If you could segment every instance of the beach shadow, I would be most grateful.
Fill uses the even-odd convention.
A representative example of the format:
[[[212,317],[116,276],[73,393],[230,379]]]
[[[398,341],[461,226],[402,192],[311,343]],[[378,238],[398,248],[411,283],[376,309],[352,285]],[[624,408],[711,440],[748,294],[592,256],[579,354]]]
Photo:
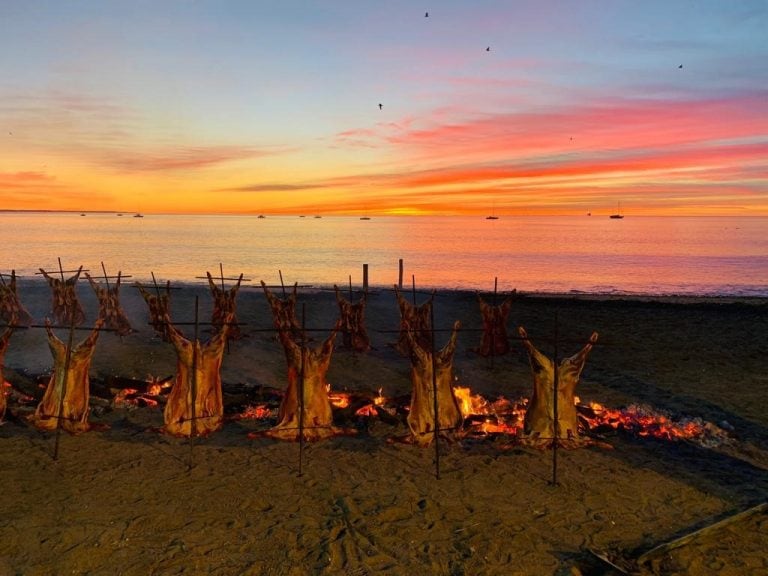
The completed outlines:
[[[761,501],[768,492],[768,469],[756,465],[732,455],[720,451],[716,448],[707,448],[685,441],[672,441],[650,438],[628,438],[620,438],[614,443],[614,450],[605,451],[606,457],[619,459],[636,470],[641,468],[651,470],[662,476],[679,480],[706,494],[737,503],[747,503]]]

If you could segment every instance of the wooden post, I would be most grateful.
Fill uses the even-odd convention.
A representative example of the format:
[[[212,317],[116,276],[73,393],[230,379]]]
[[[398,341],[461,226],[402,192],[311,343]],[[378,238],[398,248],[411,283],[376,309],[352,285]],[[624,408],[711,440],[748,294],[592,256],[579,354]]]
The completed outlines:
[[[367,295],[368,289],[368,264],[363,264],[363,290]]]
[[[398,287],[402,292],[403,285],[403,281],[404,265],[403,260],[401,257],[399,260],[399,268],[398,283]]]

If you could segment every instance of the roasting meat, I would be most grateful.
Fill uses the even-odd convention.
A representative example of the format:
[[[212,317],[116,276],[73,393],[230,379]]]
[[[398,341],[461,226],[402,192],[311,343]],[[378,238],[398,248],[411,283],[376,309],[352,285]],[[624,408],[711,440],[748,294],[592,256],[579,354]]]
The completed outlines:
[[[229,340],[235,340],[242,337],[241,331],[236,318],[236,298],[244,275],[241,273],[236,284],[227,291],[222,287],[217,286],[213,279],[211,274],[207,271],[207,276],[210,289],[214,303],[212,317],[213,334],[215,334],[223,329],[225,318],[230,317],[232,323],[229,327],[228,336]]]
[[[304,441],[315,441],[348,432],[334,427],[332,423],[332,409],[328,393],[330,387],[325,377],[329,367],[336,335],[341,326],[340,320],[327,339],[316,348],[310,348],[296,341],[288,331],[281,331],[278,336],[284,348],[288,364],[288,386],[279,410],[277,425],[263,433],[263,435],[282,440],[299,441],[301,427]]]
[[[579,435],[575,396],[575,390],[589,354],[598,338],[598,332],[593,332],[587,344],[578,352],[572,356],[564,359],[555,367],[554,362],[534,347],[523,327],[519,327],[519,333],[528,352],[534,383],[534,390],[527,409],[524,422],[525,442],[537,446],[551,446],[556,438],[559,445],[570,448],[589,443],[588,439]],[[557,426],[555,426],[555,416],[554,407],[555,401],[554,388],[555,368],[557,372]]]
[[[297,297],[297,290],[298,284],[295,283],[291,294],[283,299],[276,296],[270,291],[264,281],[260,281],[262,286],[273,316],[273,323],[279,334],[288,333],[295,341],[299,341],[303,338],[301,328],[296,318],[295,312]]]
[[[510,347],[506,326],[511,307],[512,301],[510,298],[505,299],[500,305],[491,305],[484,301],[482,297],[478,295],[478,299],[483,323],[483,331],[481,339],[480,347],[476,349],[477,353],[484,357],[493,356],[500,356],[505,354],[509,351]]]
[[[180,331],[172,325],[170,318],[166,316],[167,334],[177,354],[177,369],[175,379],[164,410],[164,431],[172,435],[185,437],[206,435],[219,429],[223,422],[223,401],[220,371],[230,323],[232,319],[231,315],[224,318],[221,330],[205,343],[187,340]]]
[[[82,266],[80,266],[77,272],[72,276],[65,280],[59,279],[50,275],[40,267],[41,272],[51,288],[52,292],[52,313],[58,324],[68,326],[72,324],[79,327],[85,320],[85,314],[76,294],[75,287],[82,271]]]
[[[365,294],[354,304],[341,295],[338,286],[334,285],[337,301],[340,311],[342,326],[342,337],[344,346],[358,352],[365,352],[371,349],[369,338],[366,331],[365,320],[366,294]]]
[[[7,285],[4,280],[0,284],[0,320],[10,325],[15,325],[28,326],[32,320],[31,316],[21,303],[18,296],[17,289],[17,279],[15,273],[12,269],[10,281]]]
[[[31,418],[32,423],[40,430],[54,430],[59,427],[73,434],[87,431],[90,427],[88,423],[89,403],[89,371],[103,319],[99,318],[95,323],[90,335],[83,341],[68,352],[68,346],[54,334],[50,321],[46,320],[46,327],[49,345],[54,361],[53,371],[42,400]]]
[[[167,333],[169,325],[166,321],[166,318],[170,317],[170,281],[167,281],[164,294],[162,294],[158,288],[157,294],[153,294],[140,285],[138,285],[141,294],[148,306],[149,310],[150,323],[157,334],[161,335],[164,341],[170,341]]]
[[[410,343],[413,339],[423,349],[430,349],[432,336],[431,329],[431,320],[434,292],[427,301],[418,306],[406,301],[395,284],[394,288],[400,313],[400,330],[398,340],[395,347],[402,355],[410,355]]]
[[[421,446],[429,446],[434,439],[435,427],[435,389],[437,396],[437,419],[439,436],[451,440],[463,421],[458,402],[453,392],[453,369],[452,365],[460,322],[456,320],[449,342],[433,358],[431,342],[428,348],[423,347],[411,331],[406,330],[406,337],[409,341],[411,364],[411,376],[413,388],[409,413],[407,420],[410,431],[410,441]],[[435,385],[433,385],[433,368],[435,376]]]
[[[0,337],[0,423],[2,422],[6,412],[7,406],[7,399],[5,387],[4,370],[4,359],[10,340],[10,338],[14,330],[14,326],[7,326]]]
[[[124,336],[130,334],[133,330],[127,317],[119,301],[119,292],[121,281],[121,273],[118,272],[117,280],[114,286],[108,287],[100,286],[87,272],[85,275],[96,295],[99,303],[99,316],[105,320],[105,327],[116,331],[117,335]]]

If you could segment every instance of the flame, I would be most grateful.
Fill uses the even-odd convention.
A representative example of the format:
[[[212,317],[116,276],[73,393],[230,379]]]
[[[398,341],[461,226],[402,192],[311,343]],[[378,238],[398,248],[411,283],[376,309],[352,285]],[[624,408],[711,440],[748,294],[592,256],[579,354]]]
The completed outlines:
[[[505,434],[515,436],[519,435],[522,429],[527,399],[520,399],[514,403],[502,397],[492,402],[478,394],[472,395],[470,387],[454,387],[454,394],[459,405],[460,410],[470,433],[485,435],[492,434]]]
[[[343,409],[348,407],[350,403],[350,399],[349,394],[345,393],[329,393],[329,399],[331,403],[334,407]]]
[[[167,377],[163,378],[154,376],[150,374],[147,377],[146,381],[148,385],[147,388],[147,394],[153,396],[161,396],[162,390],[167,389],[172,387],[173,379],[172,377]]]
[[[459,405],[460,410],[463,417],[466,418],[472,415],[488,414],[488,401],[480,395],[472,395],[469,387],[454,387],[454,394]]]
[[[382,394],[382,392],[383,388],[379,388],[377,397],[374,400],[374,404],[377,406],[382,406],[386,403],[386,399]]]

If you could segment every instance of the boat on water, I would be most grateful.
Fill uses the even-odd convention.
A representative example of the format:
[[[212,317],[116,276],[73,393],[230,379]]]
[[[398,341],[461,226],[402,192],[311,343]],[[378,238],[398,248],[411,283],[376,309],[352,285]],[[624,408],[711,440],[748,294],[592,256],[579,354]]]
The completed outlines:
[[[614,219],[623,219],[624,217],[622,213],[621,212],[621,206],[619,202],[617,205],[617,212],[610,215],[609,218]]]
[[[260,214],[256,217],[259,219],[263,219],[266,217],[262,214]]]
[[[485,218],[487,220],[498,220],[499,218],[499,217],[491,215],[490,215]]]
[[[132,217],[137,218],[142,218],[144,217],[141,213],[137,213]]]
[[[370,220],[371,218],[367,216],[364,216],[360,217],[360,220]]]

